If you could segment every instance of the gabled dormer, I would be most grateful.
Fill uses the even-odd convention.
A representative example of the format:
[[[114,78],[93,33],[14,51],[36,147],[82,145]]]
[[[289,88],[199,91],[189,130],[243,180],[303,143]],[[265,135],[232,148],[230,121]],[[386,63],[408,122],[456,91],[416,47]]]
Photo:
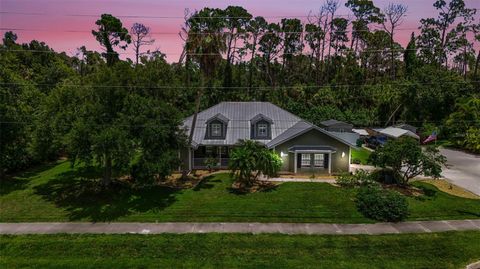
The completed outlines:
[[[208,120],[206,122],[206,128],[205,139],[211,139],[213,140],[218,139],[222,140],[225,139],[228,125],[229,119],[219,113],[214,116]]]
[[[250,120],[251,126],[251,139],[260,140],[270,140],[271,138],[271,132],[273,121],[269,118],[262,114],[258,114]]]

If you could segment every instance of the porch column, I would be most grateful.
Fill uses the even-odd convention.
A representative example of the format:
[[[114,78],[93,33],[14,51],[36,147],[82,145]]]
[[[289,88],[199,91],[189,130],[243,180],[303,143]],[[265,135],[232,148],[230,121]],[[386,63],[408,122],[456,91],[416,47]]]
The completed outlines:
[[[188,160],[188,165],[190,172],[192,169],[192,157],[193,159],[192,153],[192,149],[190,146],[188,149],[188,156],[189,162]]]
[[[328,173],[331,174],[331,165],[332,157],[331,159],[332,154],[333,153],[329,152],[328,165]]]
[[[295,151],[294,156],[294,172],[296,175],[297,171],[297,154]]]
[[[221,160],[221,146],[218,146],[217,148],[217,152],[219,160],[219,167],[220,167],[222,163]]]
[[[349,156],[348,161],[348,171],[350,174],[351,170],[351,147],[349,147],[349,153],[348,151]]]

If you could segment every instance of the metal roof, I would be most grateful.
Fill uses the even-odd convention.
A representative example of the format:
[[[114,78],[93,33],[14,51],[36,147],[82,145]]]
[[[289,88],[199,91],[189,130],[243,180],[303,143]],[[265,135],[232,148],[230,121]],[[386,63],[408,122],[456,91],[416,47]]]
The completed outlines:
[[[367,136],[369,135],[367,131],[368,130],[362,129],[352,129],[353,132],[363,136]]]
[[[416,139],[419,139],[419,136],[410,131],[400,128],[392,127],[388,127],[384,129],[378,129],[377,131],[380,133],[390,137],[397,138],[401,137],[402,136],[408,136],[412,137]]]
[[[331,120],[328,120],[320,122],[321,125],[324,126],[328,127],[331,126],[339,124],[344,125],[353,125],[345,122],[344,122],[333,119],[329,119]]]
[[[235,145],[239,140],[246,139],[250,139],[251,133],[251,120],[257,118],[261,115],[271,120],[271,139],[265,140],[257,140],[271,147],[277,145],[309,130],[314,128],[348,145],[355,146],[356,139],[351,143],[352,141],[339,136],[335,133],[327,131],[307,122],[287,111],[269,102],[222,102],[198,113],[196,126],[193,137],[192,146],[196,147],[199,145]],[[212,139],[205,139],[205,133],[207,126],[207,122],[219,114],[228,119],[227,130],[225,139],[214,140]],[[193,117],[193,115],[184,120],[183,125],[187,132],[191,125]]]
[[[300,145],[296,145],[294,146],[289,148],[288,151],[291,152],[316,152],[314,151],[321,152],[335,152],[336,150],[336,148],[328,146],[318,146]]]

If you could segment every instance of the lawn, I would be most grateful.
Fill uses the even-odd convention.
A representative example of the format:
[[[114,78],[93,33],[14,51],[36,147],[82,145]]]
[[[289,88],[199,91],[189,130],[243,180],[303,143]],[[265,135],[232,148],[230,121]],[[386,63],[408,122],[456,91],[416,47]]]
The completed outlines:
[[[100,191],[90,178],[96,173],[85,169],[70,169],[68,162],[64,161],[26,173],[7,183],[2,184],[0,195],[0,222],[69,221],[133,221],[158,222],[175,221],[220,222],[315,222],[338,223],[368,223],[373,221],[362,216],[356,209],[354,203],[355,190],[336,187],[325,183],[285,183],[268,192],[241,195],[230,192],[231,180],[227,174],[220,174],[210,178],[195,189],[177,190],[161,187],[155,187],[137,190],[118,185],[109,191]],[[469,199],[457,197],[441,192],[431,185],[418,182],[417,185],[433,190],[430,196],[408,198],[411,212],[409,220],[428,220],[480,218],[480,200]]]
[[[368,163],[368,160],[371,154],[371,152],[363,148],[353,149],[352,147],[351,154],[352,155],[351,158],[352,162],[356,160],[360,161],[360,164],[365,165],[369,164]]]
[[[446,233],[424,234],[384,235],[372,236],[366,235],[350,236],[328,235],[293,235],[265,234],[257,235],[241,234],[127,235],[40,235],[0,236],[0,267],[7,268],[187,268],[345,268],[462,268],[480,258],[480,245],[473,242],[480,242],[480,232],[444,232]]]

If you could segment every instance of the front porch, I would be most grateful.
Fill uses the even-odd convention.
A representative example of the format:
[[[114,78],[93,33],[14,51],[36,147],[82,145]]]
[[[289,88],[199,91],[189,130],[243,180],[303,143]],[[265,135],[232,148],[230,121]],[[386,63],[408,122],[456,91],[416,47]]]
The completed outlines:
[[[219,169],[227,169],[229,161],[229,153],[232,147],[226,146],[200,146],[196,149],[190,150],[190,157],[189,166],[190,170],[195,169],[195,170],[200,169],[208,169],[208,164],[212,159],[215,164],[212,168]]]
[[[293,174],[307,174],[330,175],[332,171],[332,167],[331,162],[332,158],[332,154],[336,153],[336,150],[334,148],[327,146],[294,146],[289,149],[289,153],[293,154],[294,161]]]

